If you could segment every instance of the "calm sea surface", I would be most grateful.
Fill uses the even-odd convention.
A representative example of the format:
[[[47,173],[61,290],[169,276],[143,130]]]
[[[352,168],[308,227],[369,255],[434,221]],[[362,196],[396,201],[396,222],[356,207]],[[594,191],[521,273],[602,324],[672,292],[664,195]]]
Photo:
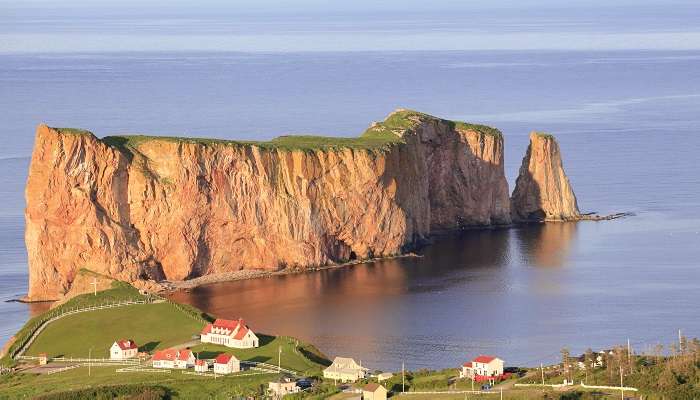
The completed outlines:
[[[0,55],[0,237],[0,299],[9,300],[27,292],[27,259],[23,239],[23,192],[36,124],[87,128],[98,134],[137,133],[264,139],[291,132],[353,136],[398,107],[412,108],[445,117],[489,124],[502,129],[506,138],[506,170],[512,189],[530,129],[552,131],[560,140],[566,169],[584,211],[637,213],[635,217],[615,221],[556,224],[468,232],[456,237],[445,237],[420,252],[424,257],[389,261],[315,273],[212,285],[174,296],[221,317],[244,317],[258,331],[296,336],[315,343],[330,356],[352,356],[373,368],[397,369],[403,360],[408,368],[453,366],[476,353],[497,353],[510,364],[533,364],[556,359],[560,348],[567,345],[575,352],[614,345],[630,339],[637,349],[672,341],[679,328],[692,337],[700,333],[700,52],[501,52],[288,53],[284,54],[212,53],[161,53]],[[0,340],[5,340],[41,307],[0,302]]]

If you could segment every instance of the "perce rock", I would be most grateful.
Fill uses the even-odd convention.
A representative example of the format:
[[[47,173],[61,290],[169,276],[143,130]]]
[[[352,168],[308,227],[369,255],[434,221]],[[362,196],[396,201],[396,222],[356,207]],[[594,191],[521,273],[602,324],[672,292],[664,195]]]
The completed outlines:
[[[532,132],[530,136],[530,143],[521,166],[512,198],[512,216],[514,221],[569,221],[581,219],[575,195],[563,168],[560,150],[558,144],[553,136],[544,133]]]
[[[284,268],[301,268],[399,254],[414,248],[433,234],[467,227],[510,224],[511,207],[503,163],[503,139],[498,129],[449,121],[409,110],[397,110],[380,123],[373,124],[360,138],[281,137],[270,142],[240,142],[203,139],[133,136],[115,136],[98,139],[91,132],[38,126],[26,191],[26,242],[29,258],[29,300],[55,300],[68,293],[77,274],[82,268],[125,281],[140,283],[152,280],[180,280],[250,268],[276,270]]]

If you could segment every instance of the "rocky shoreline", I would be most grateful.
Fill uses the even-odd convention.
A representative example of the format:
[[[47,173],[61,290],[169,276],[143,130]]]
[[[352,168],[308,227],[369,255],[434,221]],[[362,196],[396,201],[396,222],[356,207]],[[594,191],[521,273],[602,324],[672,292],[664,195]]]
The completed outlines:
[[[238,281],[288,275],[302,274],[341,268],[393,259],[419,257],[423,256],[411,252],[400,255],[374,258],[349,262],[302,269],[295,268],[285,269],[274,271],[259,269],[245,269],[217,274],[206,275],[188,280],[176,281],[164,281],[158,283],[163,287],[158,293],[166,293],[181,290],[189,290],[197,287],[215,283]]]

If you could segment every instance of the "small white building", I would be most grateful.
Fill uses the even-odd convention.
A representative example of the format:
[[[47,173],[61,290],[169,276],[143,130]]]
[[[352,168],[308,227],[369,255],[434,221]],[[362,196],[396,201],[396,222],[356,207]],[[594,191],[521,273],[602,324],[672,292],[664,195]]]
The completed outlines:
[[[268,390],[271,396],[276,399],[282,399],[285,395],[299,392],[301,389],[293,379],[285,378],[278,381],[269,382],[268,386]]]
[[[460,377],[474,379],[478,381],[499,379],[503,377],[504,364],[503,360],[493,356],[481,355],[462,365],[462,369],[460,372]]]
[[[152,366],[155,368],[182,369],[186,369],[194,366],[196,361],[194,354],[188,349],[179,350],[175,349],[167,349],[165,350],[157,351],[152,358]]]
[[[332,365],[323,370],[323,374],[324,378],[331,379],[343,382],[354,382],[365,377],[368,370],[357,364],[352,358],[336,357],[333,362]]]
[[[110,349],[110,359],[119,360],[127,359],[132,358],[137,356],[138,350],[138,345],[134,341],[130,339],[124,340],[118,340],[114,342]]]
[[[240,371],[240,362],[235,356],[228,354],[222,353],[217,356],[214,361],[213,367],[214,373],[219,374],[229,374]]]
[[[209,365],[207,361],[205,360],[196,360],[194,368],[195,372],[198,372],[205,373],[209,371]]]
[[[377,383],[369,383],[363,387],[362,394],[362,400],[387,400],[387,390],[381,385]]]
[[[202,343],[209,343],[218,344],[233,348],[254,348],[259,347],[259,339],[255,334],[245,323],[243,319],[234,320],[216,319],[213,323],[207,324],[201,332],[200,339]]]
[[[379,374],[378,373],[377,378],[378,382],[381,382],[390,379],[394,376],[393,373],[389,372],[384,372]]]

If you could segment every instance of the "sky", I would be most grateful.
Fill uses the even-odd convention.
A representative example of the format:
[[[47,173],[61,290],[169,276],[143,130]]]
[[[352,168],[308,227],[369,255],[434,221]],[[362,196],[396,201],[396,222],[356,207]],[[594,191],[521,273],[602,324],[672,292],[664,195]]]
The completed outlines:
[[[700,50],[700,0],[618,0],[614,1],[494,0],[437,0],[429,1],[407,0],[365,0],[343,1],[301,0],[292,1],[272,0],[203,0],[199,1],[73,0],[0,0],[0,53],[159,51],[241,51],[260,52],[313,51],[510,50],[624,50],[628,49],[685,50]]]

